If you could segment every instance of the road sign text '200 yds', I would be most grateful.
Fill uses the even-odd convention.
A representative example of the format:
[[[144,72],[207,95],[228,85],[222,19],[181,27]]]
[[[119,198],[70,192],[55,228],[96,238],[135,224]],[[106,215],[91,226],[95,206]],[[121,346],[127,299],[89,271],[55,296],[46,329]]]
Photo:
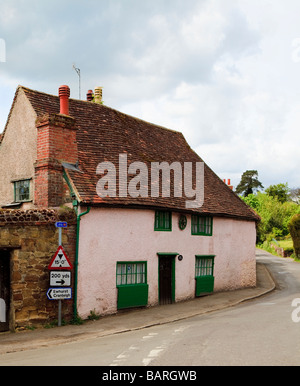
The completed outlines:
[[[69,271],[51,271],[50,274],[50,286],[58,287],[61,286],[69,287],[71,284],[71,272]]]

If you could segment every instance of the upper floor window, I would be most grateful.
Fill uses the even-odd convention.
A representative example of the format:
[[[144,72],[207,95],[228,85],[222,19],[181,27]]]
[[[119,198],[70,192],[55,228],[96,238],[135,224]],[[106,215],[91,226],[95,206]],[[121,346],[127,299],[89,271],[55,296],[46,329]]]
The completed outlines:
[[[172,213],[168,211],[163,211],[157,210],[155,213],[155,221],[154,230],[157,231],[171,231],[172,229]]]
[[[212,235],[212,231],[213,221],[212,217],[195,215],[192,215],[191,224],[192,222],[191,231],[192,235],[203,235],[210,236]]]
[[[14,201],[17,202],[26,201],[30,200],[30,181],[28,178],[27,180],[23,180],[17,181],[14,182]]]

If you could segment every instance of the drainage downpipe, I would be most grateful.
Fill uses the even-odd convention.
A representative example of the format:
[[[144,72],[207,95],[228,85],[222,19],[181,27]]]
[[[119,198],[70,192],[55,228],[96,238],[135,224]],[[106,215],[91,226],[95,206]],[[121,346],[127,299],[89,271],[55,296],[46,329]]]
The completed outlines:
[[[90,210],[90,207],[87,207],[87,210],[77,215],[77,223],[76,242],[76,250],[74,268],[74,302],[73,313],[74,319],[77,318],[77,302],[78,276],[78,268],[79,248],[79,243],[80,225],[80,221],[82,216],[88,214]]]

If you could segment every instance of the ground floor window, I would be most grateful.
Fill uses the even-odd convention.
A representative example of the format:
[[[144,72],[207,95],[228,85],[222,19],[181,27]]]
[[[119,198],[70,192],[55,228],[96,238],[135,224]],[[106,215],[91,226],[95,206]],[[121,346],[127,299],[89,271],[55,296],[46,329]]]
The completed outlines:
[[[121,263],[117,263],[117,286],[120,285],[129,285],[145,283],[147,282],[146,273],[146,262],[123,262]]]
[[[143,306],[147,305],[148,301],[148,295],[147,272],[147,262],[117,262],[116,273],[116,284],[118,291],[117,307],[118,309]]]
[[[209,276],[213,276],[214,260],[214,256],[196,256],[196,277]]]
[[[214,260],[215,256],[209,255],[211,256],[196,255],[195,271],[196,289],[196,296],[199,296],[203,294],[213,292],[214,284]]]

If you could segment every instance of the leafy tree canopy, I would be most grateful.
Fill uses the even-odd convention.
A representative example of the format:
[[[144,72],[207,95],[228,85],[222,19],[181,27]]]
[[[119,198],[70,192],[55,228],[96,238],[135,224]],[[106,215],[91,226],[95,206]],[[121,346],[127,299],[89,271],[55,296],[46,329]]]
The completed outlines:
[[[267,188],[265,189],[265,193],[272,197],[277,197],[278,201],[282,203],[288,201],[289,195],[289,191],[288,184],[278,183],[280,184],[275,185],[271,185]]]
[[[300,188],[294,188],[290,189],[290,199],[298,204],[300,204]]]
[[[261,219],[257,227],[257,241],[260,243],[264,242],[267,238],[272,239],[273,237],[278,238],[286,236],[289,232],[288,225],[292,216],[300,212],[300,206],[290,200],[283,203],[278,200],[277,196],[273,197],[265,193],[258,192],[257,194],[252,194],[242,198],[260,217]]]
[[[288,225],[288,228],[292,237],[293,241],[294,248],[296,256],[299,260],[300,256],[300,213],[296,214],[291,218],[291,219]]]
[[[257,170],[248,170],[243,173],[243,174],[240,182],[236,188],[236,193],[239,194],[243,194],[244,197],[246,197],[250,194],[252,194],[259,189],[259,188],[264,189],[263,185],[262,184],[258,179],[258,174]]]

